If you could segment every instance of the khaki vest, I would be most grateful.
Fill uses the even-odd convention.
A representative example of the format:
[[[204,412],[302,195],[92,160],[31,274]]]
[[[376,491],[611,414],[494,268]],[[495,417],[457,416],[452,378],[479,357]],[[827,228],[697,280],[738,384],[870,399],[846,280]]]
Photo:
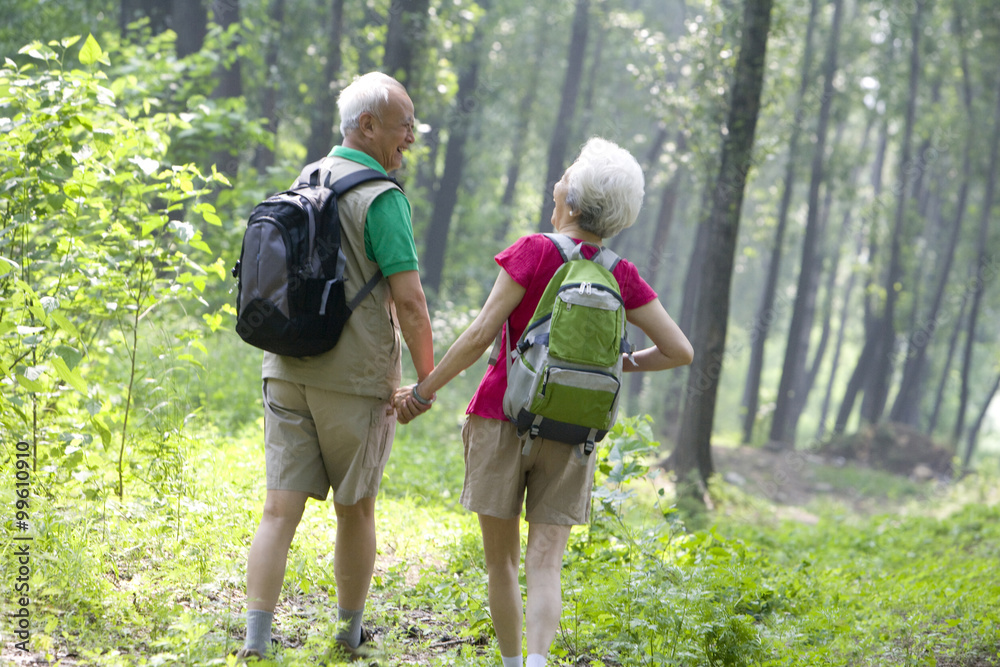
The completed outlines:
[[[336,346],[328,352],[310,357],[296,358],[264,352],[262,378],[274,378],[339,392],[388,400],[401,381],[401,346],[398,322],[387,280],[383,277],[351,314]],[[380,267],[365,254],[364,230],[368,209],[378,195],[396,186],[387,181],[374,181],[355,187],[338,200],[342,229],[342,245],[345,256],[346,296],[349,302]],[[329,157],[324,160],[324,168],[329,170],[331,183],[348,174],[366,168],[361,164],[340,157]]]

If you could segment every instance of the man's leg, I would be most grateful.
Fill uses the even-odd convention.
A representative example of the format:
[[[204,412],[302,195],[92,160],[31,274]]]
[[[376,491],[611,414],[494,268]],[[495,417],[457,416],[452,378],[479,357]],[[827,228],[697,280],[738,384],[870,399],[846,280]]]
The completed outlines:
[[[518,576],[521,558],[519,527],[520,517],[504,519],[479,514],[484,550],[484,557],[488,574],[488,598],[494,627],[502,657],[518,657],[522,655],[522,626],[523,622],[522,599]]]
[[[355,649],[361,641],[361,620],[373,572],[377,546],[374,520],[375,498],[363,498],[353,505],[344,505],[334,502],[337,519],[337,528],[334,558],[334,571],[337,587],[337,595],[340,619],[348,624],[336,637]]]
[[[529,524],[528,539],[525,561],[527,588],[527,620],[526,627],[529,664],[534,653],[542,657],[547,655],[558,628],[562,609],[560,576],[563,557],[572,526],[554,525],[534,522]]]
[[[248,630],[244,649],[255,650],[264,656],[270,649],[270,622],[281,591],[289,548],[309,495],[303,492],[274,490],[268,490],[260,523],[249,552],[247,567],[247,590]]]

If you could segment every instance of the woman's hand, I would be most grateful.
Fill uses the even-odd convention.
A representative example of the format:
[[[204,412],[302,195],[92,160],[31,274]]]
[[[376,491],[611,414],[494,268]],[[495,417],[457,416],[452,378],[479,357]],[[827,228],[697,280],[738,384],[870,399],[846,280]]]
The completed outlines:
[[[393,407],[396,413],[396,418],[399,423],[404,425],[408,423],[418,416],[429,410],[433,406],[434,397],[432,396],[426,404],[418,401],[414,394],[414,389],[417,385],[408,385],[397,389],[394,393],[392,400]]]

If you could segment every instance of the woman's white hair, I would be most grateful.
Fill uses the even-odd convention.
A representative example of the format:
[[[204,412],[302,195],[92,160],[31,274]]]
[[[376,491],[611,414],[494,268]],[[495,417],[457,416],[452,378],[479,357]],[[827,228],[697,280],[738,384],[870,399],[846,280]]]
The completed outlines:
[[[352,131],[358,128],[361,115],[366,112],[371,114],[377,119],[381,121],[381,110],[389,100],[389,91],[392,86],[403,88],[402,84],[392,77],[380,72],[371,72],[357,78],[349,85],[342,90],[338,98],[338,107],[341,119],[340,124],[341,135],[345,137]]]
[[[570,209],[579,212],[579,225],[583,230],[596,234],[603,239],[610,238],[633,224],[637,218],[644,194],[644,177],[640,165],[628,151],[605,139],[595,137],[586,142],[568,174],[566,202]]]

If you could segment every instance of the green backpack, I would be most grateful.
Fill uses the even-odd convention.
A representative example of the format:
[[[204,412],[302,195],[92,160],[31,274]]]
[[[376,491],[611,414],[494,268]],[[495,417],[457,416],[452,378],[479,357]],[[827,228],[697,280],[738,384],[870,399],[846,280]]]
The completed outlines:
[[[621,258],[603,247],[589,260],[582,255],[583,242],[578,244],[565,235],[545,234],[557,247],[564,262],[549,282],[528,325],[514,349],[507,353],[507,386],[503,403],[505,415],[517,425],[518,435],[525,440],[524,454],[529,454],[534,438],[539,437],[582,446],[584,454],[590,454],[614,423],[617,413],[624,354],[632,355],[632,347],[627,340],[625,310],[618,283],[611,273]]]

